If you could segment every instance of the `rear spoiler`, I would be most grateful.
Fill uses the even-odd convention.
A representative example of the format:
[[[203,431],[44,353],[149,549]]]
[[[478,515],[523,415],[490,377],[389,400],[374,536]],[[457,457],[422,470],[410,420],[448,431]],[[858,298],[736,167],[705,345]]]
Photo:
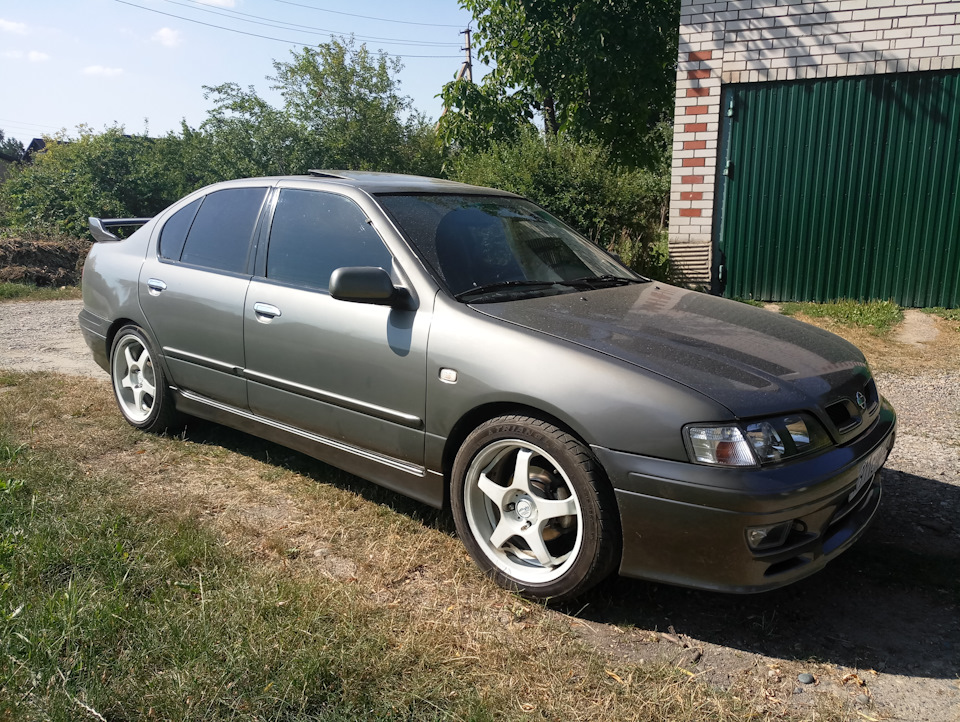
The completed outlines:
[[[108,230],[109,228],[142,226],[151,220],[151,218],[133,218],[103,219],[89,216],[88,221],[90,231],[96,241],[119,241],[121,238]]]

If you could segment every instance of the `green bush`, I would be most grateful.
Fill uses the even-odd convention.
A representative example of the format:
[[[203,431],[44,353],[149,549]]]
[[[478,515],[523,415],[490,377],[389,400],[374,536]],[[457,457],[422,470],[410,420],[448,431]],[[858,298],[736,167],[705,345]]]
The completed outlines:
[[[49,140],[45,151],[35,155],[32,164],[19,167],[0,188],[0,216],[6,225],[17,230],[78,236],[87,236],[87,216],[118,217],[137,217],[154,215],[187,191],[188,168],[175,162],[182,161],[184,139],[172,135],[159,139],[125,135],[121,127],[113,127],[100,134],[83,127],[76,139]]]

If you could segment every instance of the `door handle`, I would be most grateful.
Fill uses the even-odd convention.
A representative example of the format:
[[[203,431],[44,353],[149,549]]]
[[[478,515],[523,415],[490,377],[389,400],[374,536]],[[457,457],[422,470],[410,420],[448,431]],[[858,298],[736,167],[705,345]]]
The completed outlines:
[[[151,278],[147,280],[148,291],[150,295],[157,296],[163,291],[167,289],[167,284],[162,280],[154,278]]]
[[[273,305],[260,302],[254,302],[253,308],[260,322],[268,322],[274,318],[282,315],[281,310],[277,307]]]

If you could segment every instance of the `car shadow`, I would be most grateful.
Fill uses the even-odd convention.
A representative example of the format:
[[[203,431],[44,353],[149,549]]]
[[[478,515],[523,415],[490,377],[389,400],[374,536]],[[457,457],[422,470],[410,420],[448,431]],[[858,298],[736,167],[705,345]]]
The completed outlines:
[[[871,668],[881,672],[938,678],[955,678],[960,670],[960,534],[960,487],[886,468],[881,472],[885,495],[874,523],[861,540],[820,572],[785,588],[755,595],[737,595],[699,591],[617,577],[557,610],[590,623],[625,625],[642,630],[661,631],[672,630],[687,637],[749,653],[792,660],[814,660],[853,668]],[[456,533],[451,515],[347,473],[286,447],[210,422],[193,419],[181,437],[194,443],[220,446],[238,454],[292,471],[320,483],[331,484],[448,534]]]
[[[672,629],[691,638],[755,654],[794,660],[811,660],[905,675],[955,679],[960,671],[960,532],[955,520],[960,512],[960,487],[886,468],[881,473],[885,495],[873,524],[861,540],[817,574],[787,587],[756,595],[735,595],[698,591],[621,578],[593,592],[567,609],[583,620],[660,631]]]

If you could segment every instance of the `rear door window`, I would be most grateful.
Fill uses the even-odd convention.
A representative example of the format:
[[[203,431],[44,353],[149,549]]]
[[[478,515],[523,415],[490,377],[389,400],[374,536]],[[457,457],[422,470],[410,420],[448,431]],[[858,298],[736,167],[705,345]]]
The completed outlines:
[[[266,277],[279,282],[327,291],[331,274],[338,268],[350,266],[372,266],[391,271],[392,257],[378,234],[367,221],[366,215],[356,203],[346,197],[330,193],[283,188],[279,195],[272,224],[266,264]]]
[[[241,273],[246,270],[251,242],[256,224],[268,188],[234,188],[214,192],[205,196],[187,235],[180,260],[185,263],[228,272]]]

